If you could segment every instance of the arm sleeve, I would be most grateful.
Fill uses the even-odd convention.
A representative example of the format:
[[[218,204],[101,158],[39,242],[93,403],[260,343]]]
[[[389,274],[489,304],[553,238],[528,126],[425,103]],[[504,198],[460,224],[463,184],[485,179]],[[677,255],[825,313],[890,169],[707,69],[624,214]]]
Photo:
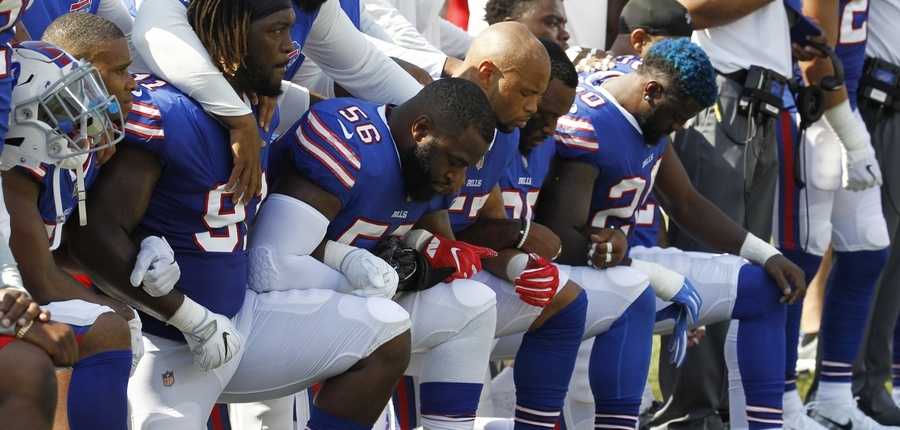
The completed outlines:
[[[328,1],[323,4],[311,29],[304,52],[317,63],[322,70],[339,84],[357,97],[381,103],[401,104],[416,94],[422,87],[419,83],[383,53],[377,49],[357,30],[339,7],[339,1]]]
[[[280,136],[285,134],[303,115],[309,108],[310,100],[309,91],[305,88],[292,82],[282,81],[282,93],[277,100],[280,113],[280,120],[275,132]]]
[[[132,40],[136,52],[151,71],[173,85],[193,99],[197,100],[208,113],[221,116],[239,116],[251,114],[251,110],[235,92],[212,62],[207,52],[189,24],[187,19],[185,6],[178,0],[155,0],[142,6],[134,22]],[[327,2],[337,4],[337,1]]]
[[[409,49],[401,47],[390,42],[375,38],[367,34],[366,36],[372,44],[386,55],[390,57],[398,58],[422,68],[434,79],[438,79],[442,76],[445,63],[448,56],[442,53]]]
[[[4,234],[0,233],[0,289],[9,289],[21,291],[27,293],[25,288],[15,260],[9,245],[8,240]]]
[[[133,26],[133,19],[128,10],[124,5],[121,0],[101,0],[98,10],[97,15],[108,20],[118,27],[125,35],[130,40]]]
[[[367,16],[385,32],[390,36],[392,42],[399,46],[410,49],[439,53],[441,51],[426,40],[426,38],[391,4],[383,0],[364,0],[363,18]]]
[[[302,118],[295,134],[289,137],[292,165],[305,178],[332,194],[340,200],[343,206],[347,205],[353,195],[361,165],[359,156],[352,143],[342,138],[340,129],[335,124],[339,120],[314,108]]]
[[[438,18],[440,29],[440,49],[447,54],[454,57],[462,59],[466,56],[468,50],[472,42],[472,37],[467,33],[455,25],[442,18]]]

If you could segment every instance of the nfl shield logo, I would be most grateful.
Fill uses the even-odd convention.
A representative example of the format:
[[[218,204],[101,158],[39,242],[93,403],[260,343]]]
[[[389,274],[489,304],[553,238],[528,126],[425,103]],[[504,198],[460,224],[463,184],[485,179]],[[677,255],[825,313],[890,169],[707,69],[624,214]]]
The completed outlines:
[[[162,374],[162,382],[165,387],[171,387],[175,382],[174,372],[172,371],[167,371]]]

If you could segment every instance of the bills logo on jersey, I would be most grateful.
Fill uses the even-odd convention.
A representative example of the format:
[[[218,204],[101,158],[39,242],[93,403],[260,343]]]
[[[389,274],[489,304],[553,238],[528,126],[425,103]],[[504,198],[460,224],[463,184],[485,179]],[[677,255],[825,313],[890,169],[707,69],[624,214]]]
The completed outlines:
[[[69,11],[72,12],[80,11],[81,12],[88,12],[91,6],[92,0],[75,0],[70,4]]]
[[[292,42],[293,49],[288,55],[289,61],[285,69],[290,69],[294,64],[302,55],[301,51],[303,46],[297,41]]]

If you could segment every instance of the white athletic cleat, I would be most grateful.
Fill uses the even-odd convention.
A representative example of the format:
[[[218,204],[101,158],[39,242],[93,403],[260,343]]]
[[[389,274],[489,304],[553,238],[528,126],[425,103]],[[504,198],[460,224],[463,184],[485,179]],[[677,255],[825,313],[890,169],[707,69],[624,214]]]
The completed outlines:
[[[513,430],[515,425],[514,420],[506,418],[498,418],[476,417],[474,426],[474,430]]]
[[[827,428],[812,418],[807,415],[805,410],[793,411],[790,414],[786,408],[783,417],[783,430],[826,430]]]
[[[827,428],[837,430],[900,430],[900,427],[883,426],[863,413],[854,403],[838,403],[812,402],[807,405],[811,417]]]

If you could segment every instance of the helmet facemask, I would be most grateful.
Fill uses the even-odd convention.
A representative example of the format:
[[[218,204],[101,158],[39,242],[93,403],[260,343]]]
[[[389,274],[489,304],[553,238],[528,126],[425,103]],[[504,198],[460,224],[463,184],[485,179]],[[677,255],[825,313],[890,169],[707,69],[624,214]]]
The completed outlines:
[[[84,170],[90,153],[105,149],[120,142],[124,136],[123,128],[124,118],[116,98],[108,93],[98,71],[89,63],[76,63],[72,69],[58,80],[46,85],[46,89],[36,96],[17,101],[10,115],[10,128],[0,161],[0,171],[19,165],[36,168],[42,163],[57,166],[57,171],[54,175],[54,200],[58,200],[59,170],[75,170],[76,184],[75,194],[78,200],[80,224],[86,225]],[[15,53],[24,61],[32,60],[46,62],[39,53],[26,49],[20,49]],[[34,75],[20,76],[18,85],[28,85],[27,80],[36,79]],[[61,207],[57,204],[57,218],[63,217]]]

